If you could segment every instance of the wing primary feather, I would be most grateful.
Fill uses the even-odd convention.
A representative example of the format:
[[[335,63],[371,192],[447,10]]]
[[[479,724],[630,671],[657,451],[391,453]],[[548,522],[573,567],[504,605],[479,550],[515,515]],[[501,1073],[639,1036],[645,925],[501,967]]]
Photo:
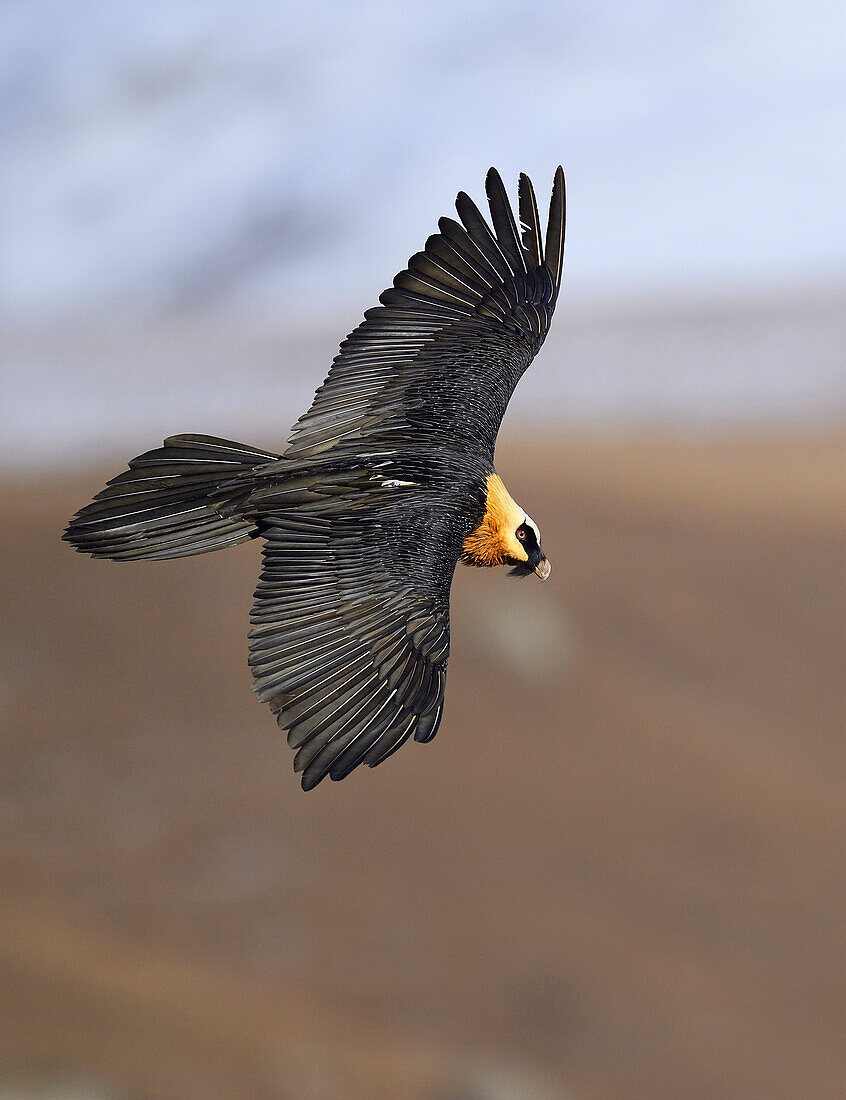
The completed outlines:
[[[526,263],[512,209],[501,176],[493,166],[488,171],[485,184],[492,220],[498,243],[514,274],[519,275],[526,272]]]
[[[442,704],[439,704],[437,708],[422,716],[418,722],[414,737],[415,741],[422,743],[427,743],[433,739],[437,732],[443,711]]]
[[[522,237],[522,243],[528,254],[533,267],[540,267],[542,263],[540,221],[536,197],[531,181],[525,173],[519,175],[518,194],[520,220],[523,226]]]
[[[374,685],[372,679],[364,685],[351,708],[324,727],[317,731],[301,745],[295,756],[294,764],[295,772],[307,771],[318,756],[325,760],[328,756],[330,763],[342,749],[343,743],[360,728],[360,723],[368,720],[371,705],[385,689],[385,685],[379,682]]]
[[[330,701],[323,700],[323,706],[315,709],[310,713],[290,717],[289,744],[303,744],[312,737],[324,732],[361,699],[365,693],[372,690],[374,683],[379,685],[378,679],[372,674],[362,682],[356,683],[342,691],[333,691]],[[285,712],[285,721],[289,715]],[[294,734],[293,739],[290,734]]]
[[[394,692],[390,692],[374,712],[365,716],[363,725],[349,729],[344,733],[345,727],[361,714],[385,687],[382,685],[358,708],[355,714],[324,743],[320,745],[317,752],[313,754],[310,741],[300,749],[295,758],[295,770],[299,761],[303,776],[301,783],[304,790],[310,790],[329,774],[332,766],[345,750],[368,730],[391,702]],[[314,740],[319,743],[322,739],[319,734]]]
[[[456,208],[460,218],[469,236],[484,254],[490,264],[498,274],[498,280],[509,280],[513,273],[509,264],[500,247],[494,234],[474,202],[465,192],[460,191],[456,199]]]
[[[563,170],[559,164],[554,177],[547,228],[545,251],[545,264],[551,275],[556,297],[560,285],[563,261],[566,218],[566,204],[565,181]]]
[[[280,713],[289,730],[288,743],[293,747],[297,747],[316,732],[318,723],[313,719],[319,719],[320,723],[326,722],[331,715],[330,707],[347,704],[358,687],[363,677],[367,679],[368,667],[362,661],[352,672],[338,683],[333,683],[329,696],[333,702],[326,703],[327,695],[321,692],[319,683],[299,697],[299,701],[292,702],[287,698],[280,709]]]
[[[350,742],[348,746],[335,758],[329,770],[330,778],[334,781],[342,780],[361,763],[367,752],[396,721],[398,716],[402,714],[402,708],[394,705],[393,710],[387,716],[382,713],[392,701],[390,697],[380,712],[372,717]]]
[[[398,722],[388,728],[371,746],[363,758],[363,762],[370,767],[375,767],[403,745],[410,735],[418,719],[418,715],[407,716],[403,710]]]

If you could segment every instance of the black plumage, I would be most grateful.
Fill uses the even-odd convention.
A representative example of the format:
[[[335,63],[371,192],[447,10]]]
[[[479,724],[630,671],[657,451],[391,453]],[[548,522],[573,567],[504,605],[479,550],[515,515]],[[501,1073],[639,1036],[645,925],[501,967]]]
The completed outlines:
[[[519,229],[498,172],[490,170],[485,183],[493,229],[463,191],[455,201],[461,223],[442,217],[438,229],[344,342],[310,409],[298,421],[282,456],[207,436],[177,436],[138,458],[73,518],[64,537],[83,553],[119,560],[167,558],[202,553],[258,536],[264,539],[263,565],[251,618],[249,661],[259,699],[268,703],[296,752],[295,766],[308,790],[326,776],[340,780],[362,762],[374,767],[409,739],[431,741],[441,720],[449,644],[449,590],[465,541],[486,518],[496,437],[512,391],[546,337],[561,282],[565,211],[563,171],[555,174],[544,246],[535,194],[527,176],[519,177]]]

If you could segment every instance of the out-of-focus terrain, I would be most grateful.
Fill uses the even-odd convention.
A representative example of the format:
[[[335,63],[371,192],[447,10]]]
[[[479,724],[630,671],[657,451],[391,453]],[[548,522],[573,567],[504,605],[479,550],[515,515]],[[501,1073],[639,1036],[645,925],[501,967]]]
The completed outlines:
[[[58,540],[64,523],[114,469],[7,482],[0,490],[3,555],[0,642],[0,1095],[46,1096],[63,1081],[96,1098],[456,1097],[840,1097],[846,1077],[846,979],[842,930],[846,922],[846,629],[846,433],[563,439],[503,450],[497,465],[513,493],[541,525],[554,572],[548,584],[459,569],[453,591],[453,649],[445,721],[431,746],[409,745],[383,766],[302,794],[282,735],[249,690],[245,638],[258,546],[179,562],[122,566],[83,559]]]

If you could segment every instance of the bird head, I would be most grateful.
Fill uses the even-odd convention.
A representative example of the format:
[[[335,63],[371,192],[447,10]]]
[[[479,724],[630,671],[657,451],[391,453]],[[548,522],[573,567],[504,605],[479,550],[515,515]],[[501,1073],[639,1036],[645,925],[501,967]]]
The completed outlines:
[[[508,563],[513,565],[509,575],[522,578],[534,572],[542,582],[549,578],[551,566],[542,549],[540,532],[537,526],[527,515],[514,531],[513,538],[510,542]]]
[[[485,511],[481,524],[463,541],[462,558],[465,564],[486,567],[512,565],[511,575],[520,577],[535,573],[542,581],[550,577],[551,567],[542,549],[540,532],[536,524],[510,496],[498,475],[492,474],[487,478]]]

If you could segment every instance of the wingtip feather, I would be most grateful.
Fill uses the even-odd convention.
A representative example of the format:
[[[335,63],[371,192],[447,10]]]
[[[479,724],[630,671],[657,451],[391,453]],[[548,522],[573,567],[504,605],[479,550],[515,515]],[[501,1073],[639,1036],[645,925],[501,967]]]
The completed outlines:
[[[560,285],[563,263],[566,222],[566,189],[563,168],[559,164],[554,176],[547,227],[544,261],[551,275],[556,292]]]
[[[536,268],[540,267],[543,261],[540,220],[535,192],[530,178],[524,173],[520,173],[518,184],[518,202],[520,219],[522,224],[522,243],[530,258],[532,265]]]
[[[518,275],[526,272],[526,264],[523,249],[511,205],[501,175],[495,168],[490,168],[487,174],[485,186],[493,224],[499,246],[514,274]]]

